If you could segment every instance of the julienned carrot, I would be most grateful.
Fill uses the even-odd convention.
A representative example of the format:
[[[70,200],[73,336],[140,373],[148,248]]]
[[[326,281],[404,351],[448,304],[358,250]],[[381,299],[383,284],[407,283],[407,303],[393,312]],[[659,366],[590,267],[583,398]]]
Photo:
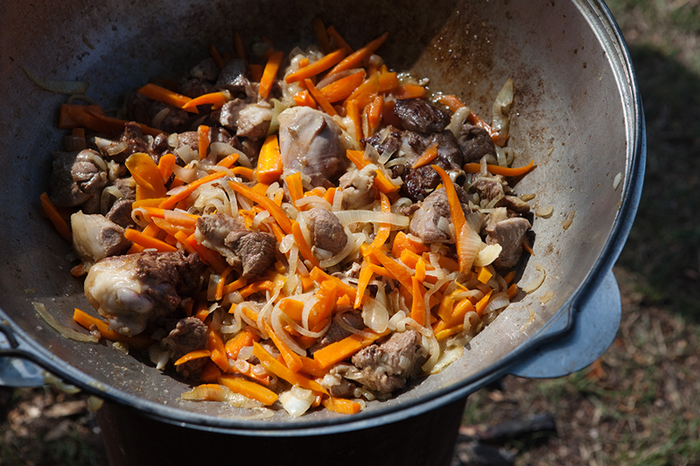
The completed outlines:
[[[359,413],[362,409],[361,404],[355,401],[348,399],[332,397],[322,399],[322,403],[325,408],[331,411],[336,412],[340,414],[355,414]]]
[[[224,286],[223,294],[225,295],[232,292],[242,288],[246,286],[247,284],[247,279],[242,277]]]
[[[209,52],[210,56],[213,60],[217,67],[217,68],[222,69],[224,66],[224,61],[217,49],[214,43],[212,42],[209,47]]]
[[[374,181],[375,186],[382,192],[387,194],[398,191],[400,187],[389,180],[381,169],[377,168],[376,173],[376,177]],[[360,170],[371,163],[364,159],[364,152],[357,150],[347,150],[346,153],[347,156]]]
[[[170,153],[166,153],[160,157],[158,164],[158,169],[160,173],[164,183],[168,182],[172,174],[173,167],[176,163],[177,158],[174,154]]]
[[[269,185],[278,180],[283,171],[283,167],[278,138],[276,134],[270,134],[265,140],[260,151],[256,172],[256,176],[259,183],[263,183]]]
[[[321,18],[315,17],[313,21],[313,27],[316,38],[319,46],[324,54],[330,53],[332,51],[327,30]]]
[[[351,356],[360,350],[372,344],[377,339],[389,333],[388,330],[381,334],[375,334],[371,337],[367,338],[356,334],[351,335],[339,341],[333,343],[317,351],[313,355],[313,359],[317,361],[321,368],[327,368]]]
[[[222,376],[218,379],[220,384],[229,388],[232,392],[240,394],[258,401],[266,405],[271,405],[278,399],[278,395],[271,390],[255,382],[249,381],[239,376]]]
[[[330,103],[333,103],[346,100],[362,83],[365,75],[365,71],[359,71],[350,75],[333,82],[319,89],[319,90]]]
[[[390,72],[386,71],[381,71],[378,80],[378,92],[381,93],[390,92],[396,89],[399,85],[399,81],[396,72]]]
[[[360,67],[364,61],[370,57],[384,42],[388,36],[386,32],[378,38],[372,41],[363,47],[359,49],[344,59],[333,68],[328,74],[332,74],[349,69]]]
[[[309,274],[313,280],[320,284],[327,280],[331,280],[335,281],[338,288],[338,292],[342,294],[346,295],[350,298],[351,302],[354,302],[357,292],[357,291],[353,286],[346,283],[337,277],[329,275],[321,269],[317,267],[314,267]]]
[[[441,95],[437,98],[439,102],[445,105],[453,112],[461,108],[466,106],[454,95]]]
[[[297,322],[301,322],[304,307],[304,303],[298,300],[290,298],[285,298],[279,302],[279,309],[283,312],[289,317]]]
[[[425,252],[429,251],[429,249],[426,245],[421,242],[416,241],[407,236],[404,232],[399,231],[396,235],[392,247],[392,255],[398,258],[403,250],[407,249],[417,254],[421,254]]]
[[[228,266],[221,275],[216,287],[215,292],[215,300],[218,301],[222,299],[223,297],[224,286],[227,278],[233,270],[233,266]]]
[[[189,97],[182,95],[170,90],[152,83],[149,83],[137,90],[137,92],[149,98],[187,111],[191,113],[199,113],[197,108],[195,107],[184,109],[184,105],[192,99]]]
[[[386,223],[381,223],[373,241],[372,246],[376,248],[381,248],[384,244],[389,238],[391,231],[391,225]],[[381,207],[381,211],[387,213],[391,213],[391,203],[388,197],[384,193],[380,191]]]
[[[312,263],[314,267],[319,267],[319,261],[314,255],[311,249],[307,243],[301,230],[299,223],[295,221],[292,225],[292,233],[296,244],[299,249],[299,251],[304,259]]]
[[[336,117],[337,113],[333,107],[321,92],[320,93],[311,80],[307,78],[304,82],[309,92],[313,98],[321,107],[328,114]]]
[[[237,166],[230,170],[235,175],[239,175],[244,177],[250,180],[255,180],[255,172],[253,169],[241,166]]]
[[[317,300],[310,310],[308,317],[308,329],[314,329],[322,322],[329,318],[335,307],[338,290],[338,286],[336,282],[328,280],[321,283],[319,289],[316,293],[315,296]]]
[[[424,152],[414,163],[412,168],[417,168],[426,165],[431,162],[437,157],[438,153],[438,144],[437,142],[430,145]]]
[[[285,178],[290,197],[293,205],[296,206],[296,202],[303,197],[303,185],[301,177],[301,172],[295,172]]]
[[[366,133],[367,137],[373,135],[375,131],[379,126],[381,122],[383,114],[384,100],[383,96],[377,95],[365,108],[366,115],[367,119],[367,125],[368,127]]]
[[[194,251],[199,255],[203,262],[212,267],[217,273],[222,274],[228,266],[226,262],[218,252],[211,250],[200,244],[196,240],[194,234],[192,234],[185,240]]]
[[[298,372],[303,366],[300,356],[293,351],[287,344],[282,341],[267,322],[263,319],[263,327],[270,337],[279,351],[287,367],[293,372]]]
[[[422,98],[426,97],[427,93],[426,89],[424,87],[414,84],[404,84],[398,86],[392,93],[395,97],[398,100],[416,98]]]
[[[258,340],[260,338],[253,332],[246,328],[225,343],[225,347],[227,355],[230,359],[237,359],[240,350],[248,346],[252,346],[253,342]]]
[[[292,233],[292,223],[288,216],[281,208],[265,195],[261,195],[257,193],[250,188],[233,180],[229,180],[229,184],[232,189],[242,195],[257,203],[270,213],[287,235],[288,234]]]
[[[209,134],[210,130],[208,126],[204,125],[200,125],[197,130],[198,138],[198,144],[199,160],[206,158],[208,150],[210,139]]]
[[[474,305],[476,311],[479,316],[481,316],[487,305],[494,290],[490,290],[487,294]]]
[[[300,106],[304,106],[316,109],[317,107],[316,101],[312,98],[308,90],[304,90],[296,93],[293,98],[296,104]]]
[[[114,341],[125,341],[134,346],[141,349],[148,347],[152,343],[152,339],[148,336],[144,334],[141,334],[129,337],[121,334],[110,329],[108,323],[98,318],[92,316],[77,308],[74,308],[74,312],[73,319],[82,326],[89,330],[94,326],[95,326],[104,338]]]
[[[251,295],[257,293],[261,291],[268,290],[272,289],[274,285],[274,282],[267,280],[262,280],[250,284],[241,289],[239,293],[240,293],[241,297],[246,298]]]
[[[474,259],[469,252],[465,250],[464,245],[465,238],[462,237],[467,233],[464,229],[471,228],[466,222],[465,216],[460,201],[453,183],[448,174],[440,167],[432,164],[432,168],[438,173],[442,180],[444,185],[450,210],[451,219],[455,228],[457,256],[459,257],[460,271],[464,272],[471,268]]]
[[[217,166],[228,168],[229,168],[238,160],[239,156],[239,154],[235,153],[226,156],[218,162],[217,161]]]
[[[229,361],[222,338],[216,330],[210,329],[208,333],[208,340],[207,345],[210,352],[211,350],[211,359],[222,371],[226,371],[229,367]]]
[[[189,183],[186,188],[169,197],[159,205],[160,208],[165,209],[172,209],[180,201],[188,197],[198,188],[204,184],[226,176],[225,170],[220,172],[216,172]]]
[[[40,195],[40,199],[43,211],[52,223],[60,235],[67,241],[72,243],[72,232],[69,224],[65,221],[49,198],[48,194],[45,192]]]
[[[358,101],[353,99],[351,100],[347,100],[345,104],[347,116],[351,119],[355,128],[356,135],[356,139],[358,142],[363,138],[361,122],[360,117],[360,111]]]
[[[180,365],[193,360],[211,357],[211,352],[207,349],[201,349],[199,350],[195,350],[188,353],[179,358],[174,364],[176,366]]]
[[[424,293],[425,289],[421,283],[418,280],[416,276],[411,276],[412,284],[412,304],[410,317],[421,326],[426,327],[426,317],[427,313],[425,304]]]
[[[411,290],[412,284],[411,275],[407,269],[401,264],[395,260],[389,257],[379,248],[370,247],[369,254],[373,255],[407,290]]]
[[[488,283],[488,282],[491,278],[493,275],[490,270],[486,267],[479,267],[478,270],[477,277],[478,281],[484,284]]]
[[[314,377],[323,377],[328,372],[328,368],[322,368],[319,363],[315,360],[311,358],[305,357],[301,357],[303,368],[299,371],[305,373]]]
[[[283,51],[276,51],[271,53],[265,66],[262,77],[260,81],[258,94],[265,99],[268,97],[281,63],[283,56]]]
[[[370,266],[371,264],[367,261],[363,261],[361,266],[359,275],[358,280],[358,287],[356,296],[353,305],[354,308],[357,309],[361,306],[364,296],[365,291],[371,280],[373,276],[374,272]]]
[[[425,261],[420,257],[416,265],[415,270],[415,277],[418,281],[422,283],[426,278],[426,273],[427,267]]]
[[[160,198],[165,196],[167,191],[164,181],[158,166],[155,162],[152,157],[142,152],[138,152],[131,155],[126,159],[125,164],[137,185],[137,199],[156,198]]]
[[[292,83],[310,78],[326,70],[339,63],[346,55],[346,50],[342,49],[339,49],[326,55],[305,67],[289,74],[284,80],[288,83]]]
[[[128,240],[141,246],[147,249],[154,249],[160,252],[177,252],[177,248],[165,242],[146,235],[140,231],[129,228],[127,228],[124,233],[124,237]]]
[[[347,99],[346,103],[352,100],[357,100],[359,109],[364,109],[374,98],[378,94],[379,84],[379,73],[375,73],[371,75],[359,86],[355,90]]]
[[[496,165],[487,164],[487,171],[492,174],[513,177],[521,176],[529,172],[534,166],[534,158],[528,165],[516,168],[504,167]],[[479,163],[468,163],[463,166],[466,173],[479,173],[481,168]]]
[[[295,385],[322,393],[327,394],[327,391],[319,384],[317,382],[292,371],[281,363],[266,351],[261,345],[254,341],[253,346],[253,354],[259,359],[261,364],[269,371],[293,385]]]

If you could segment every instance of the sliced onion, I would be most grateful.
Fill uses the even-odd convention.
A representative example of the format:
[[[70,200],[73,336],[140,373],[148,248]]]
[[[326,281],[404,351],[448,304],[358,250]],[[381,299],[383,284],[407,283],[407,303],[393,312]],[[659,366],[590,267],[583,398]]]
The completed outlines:
[[[331,74],[327,76],[316,84],[317,89],[321,89],[326,86],[336,81],[356,73],[361,71],[364,73],[365,70],[362,68],[355,68]]]
[[[553,214],[553,206],[549,205],[551,206],[545,207],[538,207],[535,211],[535,215],[542,218],[550,218]]]
[[[32,304],[37,313],[53,328],[57,331],[65,338],[83,342],[98,342],[99,340],[95,335],[79,332],[59,323],[47,310],[43,303],[36,302],[32,302]]]
[[[199,157],[197,155],[191,147],[187,145],[183,145],[175,150],[175,153],[187,164],[194,160],[195,160]]]
[[[40,77],[31,72],[26,66],[19,66],[25,73],[29,79],[42,89],[56,93],[71,95],[78,94],[85,94],[90,86],[89,82],[77,81],[65,81],[51,80]]]
[[[111,197],[113,197],[117,200],[121,199],[123,196],[122,192],[114,185],[104,188],[101,194],[100,201],[100,211],[103,215],[108,212],[111,200]]]
[[[198,179],[198,171],[193,168],[188,168],[182,167],[178,165],[173,165],[172,170],[176,177],[180,179],[184,182],[189,184]],[[180,190],[186,189],[186,186],[182,186]],[[169,191],[168,195],[172,195]]]
[[[332,205],[328,201],[323,198],[319,196],[307,196],[303,198],[296,201],[296,206],[299,208],[306,205],[313,204],[314,207],[318,207],[322,208],[326,210],[332,210]]]
[[[434,335],[427,336],[422,333],[422,345],[428,352],[430,356],[428,360],[421,367],[423,371],[429,373],[434,368],[438,361],[441,353],[440,345]]]
[[[277,337],[293,351],[300,356],[307,356],[306,350],[299,346],[287,333],[284,329],[282,320],[283,314],[279,307],[275,306],[272,311],[271,318],[271,325]]]
[[[499,140],[501,147],[507,139],[509,128],[509,118],[510,110],[514,96],[513,81],[510,77],[499,92],[493,104],[493,110],[492,129],[499,133]]]
[[[464,226],[460,235],[459,236],[459,241],[461,256],[460,260],[464,261],[464,270],[470,269],[479,252],[482,248],[483,243],[478,233],[465,222]]]
[[[482,248],[478,253],[474,261],[473,266],[486,266],[492,264],[499,256],[502,251],[502,246],[496,242],[495,244],[487,245]]]
[[[538,289],[543,283],[546,277],[546,271],[542,265],[538,263],[535,263],[535,269],[540,272],[540,275],[536,278],[530,283],[521,289],[527,294],[532,293]]]
[[[344,226],[356,223],[386,223],[395,227],[404,228],[408,227],[409,223],[409,219],[407,216],[385,212],[378,212],[367,210],[346,210],[334,212]]]
[[[291,389],[280,394],[279,400],[285,410],[293,417],[298,417],[304,414],[312,405],[315,399],[315,395],[313,391],[296,386],[293,386]]]
[[[388,328],[389,314],[385,306],[383,305],[375,299],[368,297],[362,307],[362,318],[365,326],[369,328],[376,333],[382,333]]]
[[[294,238],[292,234],[287,234],[282,240],[279,245],[279,251],[283,254],[285,254],[290,251],[291,247],[295,244],[294,242]]]
[[[220,142],[212,142],[209,146],[210,154],[218,157],[224,157],[233,154],[237,152],[235,148],[228,143]]]
[[[456,138],[459,138],[461,130],[463,123],[470,114],[471,112],[470,108],[465,106],[458,109],[452,114],[451,120],[447,128],[453,133]]]
[[[490,299],[489,302],[483,312],[485,314],[487,314],[507,307],[510,303],[509,299],[506,292],[495,293]]]

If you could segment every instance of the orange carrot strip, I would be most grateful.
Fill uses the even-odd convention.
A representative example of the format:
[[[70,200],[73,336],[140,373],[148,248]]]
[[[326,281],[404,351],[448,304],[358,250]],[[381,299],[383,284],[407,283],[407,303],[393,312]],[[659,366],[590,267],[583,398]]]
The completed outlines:
[[[233,38],[234,50],[237,57],[246,61],[247,63],[248,59],[247,55],[243,41],[238,31],[233,31]]]
[[[292,233],[292,223],[286,213],[270,199],[267,196],[261,195],[255,192],[250,188],[233,180],[229,180],[229,185],[233,190],[257,203],[270,213],[287,235],[288,234]]]
[[[371,280],[373,276],[374,272],[370,266],[371,264],[367,261],[363,261],[361,266],[359,275],[358,280],[358,284],[357,293],[354,302],[353,306],[356,310],[361,306],[364,296],[365,291]]]
[[[320,93],[311,80],[307,78],[304,82],[309,92],[314,99],[321,107],[327,113],[332,116],[336,116],[338,114],[333,107],[321,92]]]
[[[348,399],[332,397],[322,399],[322,403],[325,408],[331,411],[336,412],[340,414],[357,414],[362,410],[362,406],[357,402]]]
[[[373,247],[377,248],[381,248],[384,244],[389,238],[391,231],[391,224],[386,223],[382,223],[379,228],[371,245]],[[384,193],[380,191],[381,207],[381,211],[387,213],[391,213],[391,203],[388,197]]]
[[[255,342],[253,345],[253,353],[260,361],[263,366],[270,372],[292,384],[318,392],[327,394],[327,391],[319,384],[317,382],[292,371],[281,363],[266,351],[262,346]]]
[[[211,352],[211,359],[222,371],[226,371],[230,366],[223,341],[217,330],[210,329],[208,335],[208,348]]]
[[[281,354],[286,365],[292,372],[298,372],[303,366],[300,356],[290,349],[289,346],[280,339],[269,324],[263,319],[263,327],[270,337]]]
[[[337,277],[329,275],[318,267],[314,267],[310,273],[311,278],[315,281],[320,284],[327,280],[333,280],[338,287],[338,292],[344,294],[348,296],[353,303],[356,298],[357,290],[352,286],[344,282]]]
[[[160,208],[165,209],[171,209],[180,201],[188,197],[198,188],[202,185],[222,177],[226,176],[226,172],[221,171],[203,177],[188,184],[186,188],[169,197],[159,205]]]
[[[255,382],[246,380],[239,376],[222,376],[218,379],[220,384],[229,388],[232,392],[243,395],[266,405],[271,405],[278,399],[278,395],[273,391]]]
[[[488,304],[490,298],[493,291],[494,290],[490,290],[482,299],[478,301],[474,307],[478,315],[481,316],[481,315]]]
[[[295,94],[293,98],[296,104],[300,106],[304,106],[316,109],[317,107],[316,101],[312,98],[308,91],[309,90],[303,90]]]
[[[365,71],[359,71],[350,75],[333,82],[319,89],[320,93],[331,103],[333,103],[346,100],[362,83],[365,75]]]
[[[192,99],[189,97],[182,95],[170,90],[152,83],[149,83],[137,90],[137,92],[151,99],[182,109],[184,105]],[[196,107],[184,109],[191,113],[199,113]]]
[[[259,183],[263,183],[269,185],[278,180],[283,171],[283,167],[278,138],[276,134],[272,134],[265,139],[260,152],[256,172],[256,176]]]
[[[238,160],[239,156],[239,154],[235,153],[227,156],[220,160],[217,164],[217,166],[226,167],[224,168],[229,168]]]
[[[221,255],[215,251],[211,250],[200,244],[196,240],[194,234],[191,234],[186,240],[192,249],[199,255],[203,262],[212,267],[217,273],[222,274],[228,265]]]
[[[313,254],[312,250],[307,243],[301,230],[299,223],[295,221],[292,225],[292,233],[294,237],[294,240],[299,249],[299,251],[304,259],[310,261],[314,267],[320,267],[318,260]]]
[[[400,257],[403,250],[408,250],[417,254],[421,254],[425,252],[429,251],[429,249],[424,243],[416,241],[410,238],[403,232],[401,231],[396,234],[392,247],[392,255],[395,257]]]
[[[295,172],[285,178],[290,197],[293,205],[296,206],[296,202],[303,197],[303,186],[300,172]]]
[[[390,92],[396,89],[399,85],[399,81],[396,72],[387,72],[381,72],[378,78],[378,92],[383,93]]]
[[[425,289],[415,276],[411,276],[412,284],[412,297],[413,299],[410,317],[420,325],[424,327],[426,324],[426,312],[424,294]]]
[[[351,356],[360,350],[372,344],[377,339],[389,333],[388,330],[380,334],[374,334],[371,338],[366,338],[360,335],[354,334],[347,337],[339,341],[333,343],[317,351],[313,355],[313,359],[317,361],[321,368],[327,368]]]
[[[364,61],[370,57],[385,41],[389,34],[385,32],[378,38],[372,41],[363,47],[359,49],[344,59],[333,68],[328,74],[332,74],[349,69],[360,67]]]
[[[396,100],[391,100],[385,99],[385,102],[383,112],[383,120],[387,125],[391,125],[397,128],[402,128],[402,124],[400,119],[396,115],[394,111],[395,110]]]
[[[347,54],[352,54],[353,50],[349,45],[340,35],[337,31],[334,26],[330,25],[327,29],[328,36],[334,41],[336,47],[339,48],[345,49]]]
[[[259,94],[262,98],[267,99],[273,84],[283,58],[283,51],[277,51],[271,53],[265,66],[259,86]]]
[[[496,165],[487,164],[487,170],[492,174],[513,177],[522,176],[531,170],[534,166],[534,158],[528,165],[516,168],[504,167]],[[468,163],[463,166],[466,173],[480,173],[480,163]]]
[[[201,349],[199,350],[195,350],[188,353],[179,358],[173,365],[177,366],[193,360],[205,358],[209,358],[211,355],[211,351],[207,349]]]
[[[237,359],[239,353],[241,349],[248,346],[252,346],[253,342],[259,340],[259,337],[252,331],[246,328],[227,341],[225,345],[226,355],[231,359]]]
[[[414,163],[412,168],[417,168],[426,165],[431,162],[437,157],[438,153],[438,144],[437,142],[430,145],[418,159]]]
[[[72,232],[69,224],[65,221],[49,198],[48,194],[45,192],[40,195],[40,199],[43,211],[52,223],[60,235],[67,241],[72,243]]]
[[[301,322],[304,307],[304,303],[298,300],[290,298],[286,298],[281,300],[279,304],[279,309],[283,312],[289,317],[297,322]]]
[[[519,288],[518,288],[517,284],[513,283],[507,290],[507,294],[508,298],[512,300],[515,296],[516,297],[519,292]]]
[[[314,377],[322,377],[328,372],[328,368],[322,368],[319,363],[315,360],[311,358],[305,357],[301,357],[303,367],[299,370]]]
[[[233,270],[233,266],[228,266],[221,275],[216,287],[215,294],[215,300],[218,301],[222,299],[223,297],[224,285],[226,280],[230,274]]]
[[[209,53],[214,62],[219,69],[223,69],[224,65],[225,64],[223,59],[217,49],[214,43],[212,42],[209,47]]]
[[[224,295],[245,287],[247,284],[247,279],[241,277],[225,286],[223,292]]]
[[[226,92],[219,91],[201,95],[191,100],[183,105],[183,109],[187,110],[186,109],[194,107],[195,108],[200,105],[204,105],[209,104],[218,109],[230,100],[230,95]]]
[[[176,252],[177,248],[168,244],[165,242],[146,235],[140,231],[129,228],[127,228],[124,233],[124,237],[130,241],[140,245],[147,249],[155,249],[160,252]]]
[[[415,268],[416,272],[415,273],[415,277],[419,282],[423,282],[426,278],[426,271],[427,269],[425,261],[420,256],[419,258]]]
[[[365,109],[367,118],[368,128],[367,135],[368,137],[374,134],[375,130],[378,128],[381,123],[382,117],[382,113],[384,105],[384,99],[382,95],[377,95],[370,103]]]
[[[368,252],[375,257],[394,277],[400,283],[408,290],[411,290],[412,284],[411,275],[405,267],[395,260],[387,256],[381,249],[370,247]]]
[[[59,128],[64,129],[72,129],[80,127],[88,128],[110,136],[118,136],[123,132],[127,121],[114,118],[104,115],[101,108],[96,105],[76,105],[64,104],[60,106],[59,115]],[[143,124],[137,123],[144,133],[156,137],[161,131],[147,126]]]
[[[131,155],[126,159],[125,164],[137,184],[137,199],[165,197],[167,191],[164,184],[164,181],[158,166],[155,162],[152,157],[142,152],[138,152]]]
[[[455,228],[457,253],[461,272],[468,270],[471,266],[471,261],[467,256],[468,252],[464,250],[462,238],[465,229],[471,227],[466,222],[464,213],[454,185],[448,174],[440,167],[436,165],[431,166],[440,176],[445,187],[450,211],[451,218]]]
[[[416,98],[422,98],[426,97],[427,93],[425,88],[421,86],[413,84],[404,84],[397,87],[392,93],[395,97],[398,100]]]
[[[330,53],[332,50],[329,39],[328,35],[327,30],[323,22],[320,17],[315,17],[313,21],[313,26],[314,32],[316,36],[318,44],[324,54]]]
[[[269,290],[273,288],[274,283],[269,280],[264,280],[255,282],[248,285],[241,289],[240,293],[243,298],[246,298],[251,295],[259,292],[265,290]]]
[[[204,365],[199,374],[199,378],[203,381],[212,384],[218,381],[218,379],[222,374],[221,370],[210,359]],[[223,401],[223,399],[215,400],[216,401]],[[201,385],[196,388],[202,387],[204,385]],[[218,384],[217,387],[221,388]],[[223,398],[223,392],[221,396]]]
[[[173,167],[176,163],[176,156],[171,153],[166,153],[160,157],[158,164],[158,169],[160,173],[164,183],[168,182],[172,174]]]
[[[255,180],[255,174],[254,170],[246,167],[241,166],[237,166],[232,169],[231,170],[234,175],[240,175],[250,180]]]
[[[319,289],[315,294],[317,301],[310,310],[308,318],[308,327],[312,330],[331,315],[335,307],[338,290],[338,286],[336,282],[328,280],[321,283]]]
[[[399,190],[400,186],[393,184],[386,176],[382,170],[378,168],[375,171],[377,175],[374,181],[374,184],[380,191],[388,194]],[[364,159],[364,152],[357,150],[347,150],[346,153],[347,156],[360,170],[370,163],[370,162]]]
[[[345,56],[347,52],[343,49],[339,49],[326,55],[305,67],[301,68],[294,72],[289,74],[285,79],[287,83],[291,83],[308,79],[330,68],[340,62]]]
[[[358,101],[353,99],[345,102],[347,116],[351,119],[355,128],[356,134],[356,138],[358,142],[363,138]]]
[[[488,282],[491,278],[493,275],[490,270],[486,267],[479,267],[478,270],[477,277],[478,281],[484,284],[488,283]]]
[[[110,329],[108,322],[92,316],[77,308],[74,309],[73,319],[80,325],[89,330],[94,326],[95,326],[103,337],[112,341],[124,341],[140,349],[143,349],[147,347],[152,343],[152,339],[147,334],[139,334],[131,337],[123,335]]]
[[[441,95],[437,98],[439,102],[445,105],[453,112],[461,108],[466,106],[454,95]]]
[[[198,144],[199,160],[206,158],[209,145],[209,127],[205,125],[200,125],[197,130],[198,138]]]
[[[378,94],[379,84],[379,73],[375,73],[371,75],[359,86],[355,90],[348,98],[347,101],[353,100],[357,100],[359,109],[364,109],[374,98]]]

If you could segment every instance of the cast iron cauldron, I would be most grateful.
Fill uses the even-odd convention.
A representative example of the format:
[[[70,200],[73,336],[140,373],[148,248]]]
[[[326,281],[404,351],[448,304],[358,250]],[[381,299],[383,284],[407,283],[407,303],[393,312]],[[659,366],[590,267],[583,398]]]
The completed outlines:
[[[610,344],[619,323],[619,294],[610,270],[628,235],[641,193],[645,152],[645,133],[641,104],[627,50],[607,8],[600,1],[560,1],[500,0],[496,1],[366,2],[183,1],[159,2],[52,2],[40,0],[5,5],[0,21],[0,94],[2,103],[0,148],[0,237],[4,238],[0,272],[0,315],[5,341],[1,354],[30,360],[67,381],[118,405],[166,423],[243,436],[278,437],[334,434],[390,424],[452,404],[505,373],[545,377],[562,375],[589,364]],[[156,75],[182,73],[203,58],[210,43],[230,49],[233,29],[239,31],[249,44],[266,36],[284,50],[314,42],[311,21],[316,15],[336,27],[351,44],[358,46],[388,30],[390,37],[379,52],[391,67],[430,78],[430,87],[455,94],[487,119],[495,95],[509,76],[516,82],[510,145],[517,152],[516,165],[524,165],[534,158],[537,168],[517,184],[516,192],[536,194],[531,204],[554,207],[552,218],[534,220],[535,254],[523,269],[521,285],[537,278],[536,262],[543,266],[548,276],[538,291],[513,304],[473,341],[463,357],[441,373],[423,380],[391,401],[369,403],[366,411],[351,417],[320,411],[293,420],[281,412],[269,420],[241,419],[248,413],[214,403],[185,402],[179,397],[189,386],[107,345],[80,343],[62,338],[35,313],[31,301],[41,301],[59,321],[70,327],[73,307],[89,308],[80,280],[70,276],[69,247],[39,214],[39,194],[47,188],[52,150],[59,150],[62,131],[55,128],[57,108],[66,98],[37,88],[19,68],[24,65],[43,78],[90,81],[89,95],[106,108],[119,105],[119,97]],[[573,224],[565,230],[561,221],[573,210]],[[550,291],[554,294],[545,304],[539,300]],[[24,384],[31,383],[31,373],[24,373]]]

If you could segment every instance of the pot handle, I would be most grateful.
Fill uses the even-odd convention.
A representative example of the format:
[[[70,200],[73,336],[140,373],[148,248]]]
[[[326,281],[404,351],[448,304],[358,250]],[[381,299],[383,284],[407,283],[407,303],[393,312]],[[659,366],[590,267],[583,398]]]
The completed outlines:
[[[579,308],[573,307],[555,322],[542,337],[545,342],[526,359],[511,366],[506,372],[517,376],[531,378],[552,378],[561,377],[577,371],[591,364],[605,352],[615,338],[621,319],[622,306],[618,284],[611,270],[609,270],[598,287],[588,295],[588,299],[582,302]]]
[[[31,354],[23,350],[20,343],[10,327],[0,322],[0,386],[13,387],[33,387],[45,385],[46,381],[45,375],[48,373],[39,365],[35,363],[35,359]]]

